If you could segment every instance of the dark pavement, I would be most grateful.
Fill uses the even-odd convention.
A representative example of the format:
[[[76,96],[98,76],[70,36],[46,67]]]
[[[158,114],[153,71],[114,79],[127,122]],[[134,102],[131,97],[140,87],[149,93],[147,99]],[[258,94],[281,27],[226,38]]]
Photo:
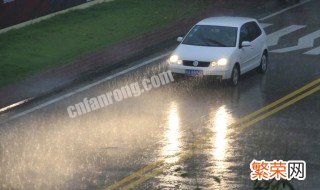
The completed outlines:
[[[143,79],[166,70],[165,58],[102,83],[58,101],[49,102],[87,85],[83,84],[1,115],[0,140],[0,189],[105,189],[115,183],[124,189],[128,188],[147,189],[194,189],[198,186],[203,189],[252,189],[253,183],[250,179],[250,170],[249,165],[252,160],[304,160],[307,164],[307,176],[305,181],[291,180],[297,190],[319,190],[320,164],[320,141],[319,114],[320,108],[319,91],[309,95],[287,107],[283,108],[260,120],[253,122],[258,116],[250,118],[252,125],[231,125],[240,119],[262,108],[313,81],[320,78],[319,55],[304,54],[320,46],[319,38],[314,41],[313,47],[282,53],[270,53],[269,69],[265,76],[253,71],[243,76],[240,85],[234,88],[213,81],[209,78],[176,78],[175,82],[147,92],[138,97],[125,100],[74,119],[69,118],[67,111],[68,106],[76,104],[86,98],[94,97],[133,82],[139,82]],[[320,2],[315,0],[260,22],[272,24],[265,29],[270,34],[292,25],[305,25],[305,27],[280,38],[278,44],[269,49],[273,50],[297,45],[300,38],[320,29],[318,9]],[[271,13],[258,10],[240,15],[261,18]],[[132,173],[146,166],[148,171],[140,174]],[[37,107],[41,108],[14,118],[18,114]],[[135,175],[133,179],[125,178],[131,174]],[[282,103],[273,108],[280,108]],[[122,184],[121,179],[127,179]],[[196,146],[193,152],[191,147]],[[288,101],[296,99],[292,97]]]

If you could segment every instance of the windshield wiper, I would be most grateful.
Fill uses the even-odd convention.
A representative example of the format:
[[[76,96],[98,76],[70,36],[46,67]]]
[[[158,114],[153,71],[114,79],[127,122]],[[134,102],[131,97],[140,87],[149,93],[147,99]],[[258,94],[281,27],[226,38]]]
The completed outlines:
[[[226,47],[226,45],[222,43],[212,39],[204,38],[204,41],[210,41],[208,42],[214,43],[222,47]],[[213,44],[206,43],[206,45],[211,45]]]
[[[215,40],[209,39],[205,39],[207,40],[214,43],[219,45],[223,47],[226,47],[226,45],[222,43]]]

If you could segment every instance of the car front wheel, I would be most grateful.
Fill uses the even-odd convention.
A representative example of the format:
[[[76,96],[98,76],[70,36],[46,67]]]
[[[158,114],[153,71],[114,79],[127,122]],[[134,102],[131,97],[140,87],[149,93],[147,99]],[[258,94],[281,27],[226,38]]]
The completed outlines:
[[[268,66],[268,58],[265,52],[262,56],[259,68],[258,67],[259,72],[264,74],[265,73],[267,72]]]
[[[232,86],[237,86],[239,82],[240,78],[240,70],[238,65],[235,65],[233,68],[231,76],[230,83]]]

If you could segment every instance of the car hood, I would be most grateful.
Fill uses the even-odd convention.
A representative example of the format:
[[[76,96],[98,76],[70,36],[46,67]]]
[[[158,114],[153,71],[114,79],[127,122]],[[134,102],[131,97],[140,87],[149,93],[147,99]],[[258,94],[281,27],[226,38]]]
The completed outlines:
[[[194,61],[194,60],[207,62],[216,61],[219,59],[224,58],[230,58],[231,54],[235,51],[235,47],[216,47],[198,46],[190,45],[180,44],[173,53],[173,54],[178,55],[181,60],[187,60]]]

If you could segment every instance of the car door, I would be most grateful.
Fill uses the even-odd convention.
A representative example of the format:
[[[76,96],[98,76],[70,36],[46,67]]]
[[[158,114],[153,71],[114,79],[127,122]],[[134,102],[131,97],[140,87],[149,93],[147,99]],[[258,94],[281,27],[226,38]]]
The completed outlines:
[[[259,66],[262,54],[261,51],[262,49],[263,39],[261,38],[262,32],[260,28],[256,22],[249,22],[248,24],[247,22],[248,33],[249,31],[251,45],[252,49],[252,61],[250,61],[250,67],[249,65],[250,70],[255,68]]]
[[[242,47],[242,42],[247,41],[251,42],[251,36],[249,32],[248,23],[245,23],[240,29],[240,38],[239,45],[240,53],[239,57],[241,69],[241,72],[244,73],[250,70],[253,63],[254,53],[253,47],[251,46],[246,47]]]

